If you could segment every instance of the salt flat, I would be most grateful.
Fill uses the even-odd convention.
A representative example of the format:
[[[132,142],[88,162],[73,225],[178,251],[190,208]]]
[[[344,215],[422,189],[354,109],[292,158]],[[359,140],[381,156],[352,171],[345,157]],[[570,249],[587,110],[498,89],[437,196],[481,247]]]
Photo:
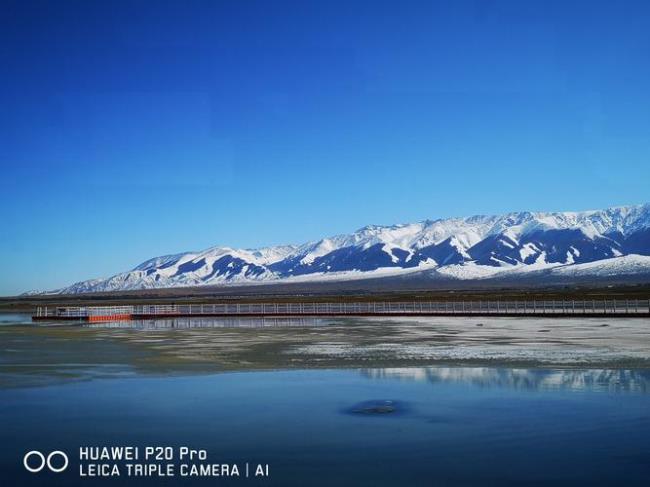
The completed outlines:
[[[181,319],[115,323],[87,326],[76,324],[34,325],[19,315],[12,315],[0,328],[0,385],[35,384],[52,381],[133,375],[300,368],[334,368],[395,367],[441,365],[488,366],[650,368],[650,320],[643,318],[507,318],[499,317],[351,318]]]

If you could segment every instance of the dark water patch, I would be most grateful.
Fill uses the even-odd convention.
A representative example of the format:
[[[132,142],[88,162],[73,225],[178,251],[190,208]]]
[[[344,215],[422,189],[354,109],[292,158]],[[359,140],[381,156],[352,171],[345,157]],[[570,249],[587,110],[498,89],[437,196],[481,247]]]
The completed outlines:
[[[351,407],[343,411],[347,414],[366,416],[390,416],[392,417],[406,414],[409,411],[405,402],[394,400],[368,400],[356,404]]]

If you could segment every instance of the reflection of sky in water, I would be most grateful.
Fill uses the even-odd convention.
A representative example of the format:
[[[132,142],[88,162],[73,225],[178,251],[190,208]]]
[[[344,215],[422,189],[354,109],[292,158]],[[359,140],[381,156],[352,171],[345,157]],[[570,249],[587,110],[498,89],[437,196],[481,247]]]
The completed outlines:
[[[575,370],[571,369],[529,369],[474,367],[420,367],[416,368],[397,368],[365,369],[361,371],[362,375],[372,379],[384,379],[428,382],[432,384],[447,383],[463,383],[486,388],[508,388],[522,390],[552,390],[557,389],[581,391],[629,391],[646,393],[650,391],[650,370],[600,369]]]
[[[194,484],[311,486],[484,486],[646,486],[649,472],[650,394],[633,391],[583,391],[583,384],[612,382],[618,373],[621,380],[639,385],[647,372],[440,367],[411,369],[333,370],[281,371],[121,378],[94,380],[42,387],[0,389],[0,470],[6,485],[43,485],[43,478],[26,473],[20,461],[29,449],[76,451],[80,445],[119,446],[184,445],[207,449],[209,462],[262,462],[271,464],[272,477],[268,483],[248,482],[244,479],[178,479],[180,485]],[[93,483],[93,479],[79,477],[73,468],[55,478],[61,485],[82,487]],[[161,485],[161,479],[124,478],[111,480],[107,485]],[[534,387],[549,387],[542,393]],[[569,384],[566,389],[555,384]]]

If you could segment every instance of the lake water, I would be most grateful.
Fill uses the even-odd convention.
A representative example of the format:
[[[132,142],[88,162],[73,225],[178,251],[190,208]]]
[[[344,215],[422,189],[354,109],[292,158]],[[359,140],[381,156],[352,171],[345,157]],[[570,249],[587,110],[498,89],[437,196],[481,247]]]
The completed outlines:
[[[519,485],[646,485],[650,474],[650,369],[610,367],[596,368],[489,366],[362,367],[232,372],[176,369],[142,367],[141,362],[152,350],[141,351],[137,341],[119,341],[103,348],[111,340],[88,329],[65,327],[43,329],[3,327],[2,373],[10,377],[0,389],[0,469],[4,485],[90,485],[94,480],[80,476],[79,447],[89,446],[158,446],[187,447],[207,450],[207,459],[200,463],[238,464],[241,477],[125,477],[98,478],[102,485],[243,485],[334,486],[431,485],[436,486]],[[42,472],[31,474],[23,468],[23,455],[30,450],[67,452],[71,460],[68,469],[62,473]],[[92,367],[112,369],[105,374],[78,374],[79,349],[69,342],[80,343],[97,362]],[[269,478],[244,477],[245,463],[269,465]],[[30,365],[38,370],[38,382],[17,380],[33,373]],[[47,344],[40,356],[31,346]],[[48,367],[56,369],[59,374],[42,375]],[[16,354],[30,358],[22,362],[12,357]],[[136,332],[152,338],[146,328]],[[260,336],[260,329],[246,332]]]

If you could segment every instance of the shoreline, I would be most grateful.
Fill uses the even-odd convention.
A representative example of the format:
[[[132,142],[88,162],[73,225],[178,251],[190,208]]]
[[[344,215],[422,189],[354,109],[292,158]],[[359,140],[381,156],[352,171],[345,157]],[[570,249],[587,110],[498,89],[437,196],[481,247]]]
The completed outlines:
[[[11,296],[0,297],[0,312],[32,312],[37,306],[99,306],[144,305],[224,303],[296,302],[305,300],[316,302],[334,301],[344,303],[354,301],[427,301],[548,300],[637,299],[646,300],[650,298],[650,283],[640,284],[605,283],[564,286],[539,284],[534,286],[514,287],[482,287],[475,283],[458,283],[457,288],[449,284],[439,288],[433,287],[412,288],[401,286],[377,288],[361,283],[346,288],[334,284],[285,285],[279,284],[260,286],[222,287],[170,288],[63,295],[56,294]]]

